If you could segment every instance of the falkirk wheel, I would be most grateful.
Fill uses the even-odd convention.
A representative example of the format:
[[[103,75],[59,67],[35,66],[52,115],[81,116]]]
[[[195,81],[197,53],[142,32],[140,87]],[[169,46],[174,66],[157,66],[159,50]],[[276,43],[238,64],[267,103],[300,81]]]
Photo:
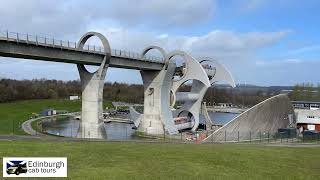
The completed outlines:
[[[144,88],[144,113],[140,114],[131,107],[130,110],[131,118],[139,131],[151,135],[160,135],[166,133],[171,135],[178,134],[179,130],[186,129],[190,129],[194,132],[198,127],[202,101],[207,89],[216,82],[221,81],[226,82],[233,87],[235,87],[235,83],[229,71],[221,64],[210,58],[201,58],[198,60],[194,58],[186,52],[177,50],[166,54],[162,48],[155,46],[150,46],[143,50],[141,58],[145,58],[146,53],[151,50],[158,50],[162,55],[165,60],[165,65],[161,71],[140,71],[142,77]],[[174,60],[174,56],[184,60],[184,63],[179,66]],[[190,87],[188,91],[182,91],[178,90],[187,84]]]

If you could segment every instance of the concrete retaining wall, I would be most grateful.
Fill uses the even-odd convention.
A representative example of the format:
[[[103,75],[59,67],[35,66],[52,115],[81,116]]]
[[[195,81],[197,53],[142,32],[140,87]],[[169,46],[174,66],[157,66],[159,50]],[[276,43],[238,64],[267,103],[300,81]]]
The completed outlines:
[[[222,127],[220,128],[205,139],[204,142],[208,142],[215,141],[213,142],[226,141],[241,141],[258,139],[263,138],[267,138],[268,134],[270,137],[280,128],[286,128],[289,124],[289,119],[288,115],[292,114],[293,116],[294,111],[291,103],[289,99],[286,95],[281,94],[270,98],[258,104],[244,112]]]

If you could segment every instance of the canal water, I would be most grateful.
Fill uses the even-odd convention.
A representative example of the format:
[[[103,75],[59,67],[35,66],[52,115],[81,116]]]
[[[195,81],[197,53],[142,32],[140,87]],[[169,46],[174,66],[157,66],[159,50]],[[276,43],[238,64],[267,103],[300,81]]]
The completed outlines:
[[[208,112],[211,119],[214,123],[214,124],[218,124],[223,125],[227,123],[240,114],[236,113],[231,113],[215,112],[210,111]],[[200,121],[204,121],[204,117],[200,116]]]
[[[42,131],[46,132],[50,134],[69,137],[76,137],[79,127],[80,120],[75,120],[71,117],[52,117],[42,121]],[[106,139],[111,140],[128,140],[139,139],[139,137],[134,135],[135,131],[133,128],[135,124],[120,123],[113,122],[109,123],[103,123],[106,131]],[[216,124],[225,124],[234,118],[239,114],[232,113],[210,112],[209,111],[209,115],[212,121]],[[200,115],[200,123],[204,121],[204,117]]]

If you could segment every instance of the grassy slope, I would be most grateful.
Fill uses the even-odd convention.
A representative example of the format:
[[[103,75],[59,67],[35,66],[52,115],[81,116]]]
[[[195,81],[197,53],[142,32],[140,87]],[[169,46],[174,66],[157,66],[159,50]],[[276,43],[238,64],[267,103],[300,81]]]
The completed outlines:
[[[224,145],[170,144],[147,144],[100,142],[12,142],[0,141],[0,157],[17,156],[28,156],[30,157],[45,156],[68,157],[68,176],[74,179],[214,179],[248,179],[316,179],[320,177],[320,148],[293,148],[271,147],[248,145]]]
[[[0,103],[0,134],[12,134],[13,130],[15,134],[24,134],[23,129],[22,131],[19,127],[19,123],[20,125],[31,116],[33,112],[38,113],[43,110],[48,108],[52,108],[60,110],[76,111],[80,111],[81,105],[81,101],[58,100],[29,100],[27,101],[22,101],[6,103]],[[105,104],[106,105],[110,106],[110,102]]]

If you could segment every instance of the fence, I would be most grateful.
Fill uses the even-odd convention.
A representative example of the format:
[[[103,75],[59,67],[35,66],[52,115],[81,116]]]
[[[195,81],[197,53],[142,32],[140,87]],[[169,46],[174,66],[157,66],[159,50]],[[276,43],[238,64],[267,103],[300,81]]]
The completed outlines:
[[[255,132],[249,131],[243,132],[237,131],[235,132],[223,131],[218,134],[212,135],[211,131],[200,130],[195,132],[187,131],[183,131],[175,135],[170,135],[162,132],[164,130],[156,130],[147,128],[142,132],[134,127],[134,124],[128,120],[115,120],[107,121],[102,124],[101,134],[105,139],[107,141],[111,140],[122,141],[163,142],[190,143],[302,143],[306,142],[311,143],[320,143],[320,132],[314,131],[306,131],[302,133],[299,133],[294,129],[284,132],[273,132],[265,131]],[[35,118],[30,118],[31,124],[30,130],[28,126],[22,127],[22,121],[14,120],[7,124],[7,134],[16,135],[22,135],[25,128],[33,135],[40,136],[55,136],[63,138],[77,138],[80,129],[84,132],[89,132],[82,135],[82,139],[96,139],[97,135],[87,130],[91,128],[85,125],[80,126],[80,121],[72,118],[74,116],[56,116],[52,117],[46,117],[34,119]],[[147,132],[151,132],[159,135],[153,135]]]
[[[0,40],[4,40],[12,42],[20,43],[31,44],[39,46],[43,46],[47,47],[64,49],[83,52],[99,54],[103,54],[105,51],[103,47],[94,45],[85,45],[82,49],[78,49],[78,43],[76,42],[59,40],[54,38],[55,37],[49,37],[34,35],[20,33],[7,31],[0,31]],[[117,57],[128,58],[143,61],[147,61],[157,63],[164,63],[164,59],[154,56],[146,55],[144,59],[141,58],[141,54],[136,52],[128,51],[123,50],[111,49],[111,55]]]
[[[157,131],[156,130],[147,128],[142,132],[136,129],[132,123],[128,120],[124,120],[122,121],[108,121],[109,123],[105,122],[102,126],[102,130],[99,135],[103,135],[105,141],[130,141],[153,142],[191,143],[302,143],[306,142],[311,143],[320,143],[320,132],[315,132],[307,131],[303,133],[297,133],[296,131],[280,132],[250,132],[252,131],[244,132],[229,132],[227,131],[221,132],[221,136],[210,136],[212,132],[201,130],[196,132],[186,131],[182,131],[181,133],[174,135],[163,134],[163,130]],[[80,129],[84,132],[80,138],[88,140],[97,138],[97,134],[93,134],[94,131],[88,131],[88,129],[93,128],[85,125],[80,126],[80,121],[67,117],[63,118],[57,117],[45,117],[47,118],[33,122],[32,128],[36,131],[35,135],[40,136],[46,135],[64,138],[77,138]],[[21,134],[19,129],[17,129],[17,123],[12,123],[12,134]],[[153,134],[159,134],[157,135],[150,135],[151,130]]]
[[[205,140],[206,143],[218,143],[216,142],[224,143],[244,142],[265,143],[281,143],[288,142],[286,143],[293,142],[320,142],[320,132],[312,131],[307,131],[300,133],[297,132],[296,129],[292,129],[292,131],[282,132],[274,132],[266,131],[254,132],[250,131],[242,132],[238,131],[234,132],[223,131],[207,137]]]

